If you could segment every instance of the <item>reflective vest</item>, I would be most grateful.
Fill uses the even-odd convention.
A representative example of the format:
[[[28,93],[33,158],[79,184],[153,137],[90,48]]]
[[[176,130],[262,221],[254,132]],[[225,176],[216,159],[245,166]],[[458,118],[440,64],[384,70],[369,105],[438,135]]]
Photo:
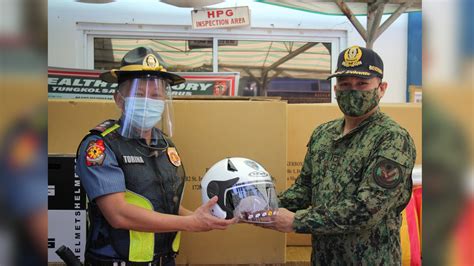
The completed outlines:
[[[157,148],[151,148],[137,139],[128,139],[121,136],[117,130],[120,126],[117,121],[107,120],[92,130],[86,138],[92,134],[101,136],[106,144],[113,151],[124,174],[126,187],[125,198],[128,203],[147,209],[166,214],[178,214],[184,183],[184,170],[182,166],[177,167],[172,163],[167,151],[175,148],[170,139],[164,136],[158,142]],[[95,250],[110,244],[120,259],[136,262],[150,262],[156,257],[178,253],[180,242],[180,232],[164,233],[141,232],[131,230],[115,229],[108,223],[95,202],[91,201],[89,205],[89,213],[90,225],[87,245]],[[95,239],[91,239],[91,233],[95,231],[102,232],[106,229],[108,232]]]

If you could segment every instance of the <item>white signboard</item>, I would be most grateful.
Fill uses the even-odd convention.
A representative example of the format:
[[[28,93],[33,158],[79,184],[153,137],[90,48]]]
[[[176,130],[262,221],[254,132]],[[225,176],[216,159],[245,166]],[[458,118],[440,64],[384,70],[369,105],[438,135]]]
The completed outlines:
[[[228,8],[194,10],[191,11],[192,21],[192,25],[193,29],[206,29],[219,28],[236,27],[249,26],[250,22],[249,7],[230,7]]]
[[[56,250],[63,245],[69,248],[76,257],[84,262],[84,255],[86,243],[87,224],[86,205],[86,195],[81,183],[79,176],[75,173],[75,155],[49,155],[48,158],[48,262],[62,262],[61,258],[56,254]]]
[[[61,258],[54,252],[63,245],[71,249],[74,255],[79,258],[80,261],[84,262],[84,256],[86,240],[86,221],[87,219],[85,210],[48,210],[48,262],[62,262]]]

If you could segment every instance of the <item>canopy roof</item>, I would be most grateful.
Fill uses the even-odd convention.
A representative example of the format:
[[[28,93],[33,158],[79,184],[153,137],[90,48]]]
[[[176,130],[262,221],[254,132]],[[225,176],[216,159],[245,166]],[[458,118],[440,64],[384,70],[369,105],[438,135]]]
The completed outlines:
[[[263,77],[270,78],[277,75],[281,77],[324,79],[330,74],[331,66],[330,44],[317,42],[269,41],[252,41],[240,40],[227,43],[219,46],[218,57],[219,72],[240,72],[242,76],[249,76],[259,81]],[[196,72],[212,72],[212,48],[193,48],[193,40],[144,40],[122,39],[96,39],[95,48],[95,67],[99,69],[111,69],[120,67],[120,61],[126,52],[138,46],[147,46],[155,50],[169,66],[169,71]]]
[[[349,19],[366,43],[367,48],[372,48],[375,41],[403,12],[421,11],[422,0],[255,0],[258,2],[314,13],[330,15],[344,15]],[[359,15],[367,15],[367,25],[365,29],[356,17]],[[383,14],[392,14],[384,23],[380,25]]]

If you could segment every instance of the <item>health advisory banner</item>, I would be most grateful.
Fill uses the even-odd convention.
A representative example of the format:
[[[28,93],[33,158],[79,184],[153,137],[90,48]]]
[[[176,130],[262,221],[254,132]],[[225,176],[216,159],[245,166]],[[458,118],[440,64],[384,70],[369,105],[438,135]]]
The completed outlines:
[[[48,68],[48,98],[63,99],[101,99],[112,100],[115,92],[118,88],[118,84],[108,83],[101,80],[98,75],[105,71],[56,68]],[[178,74],[182,76],[186,79],[185,83],[173,86],[171,88],[173,96],[192,96],[196,95],[219,96],[236,96],[240,77],[240,73],[236,72],[213,73],[211,72],[179,72]]]

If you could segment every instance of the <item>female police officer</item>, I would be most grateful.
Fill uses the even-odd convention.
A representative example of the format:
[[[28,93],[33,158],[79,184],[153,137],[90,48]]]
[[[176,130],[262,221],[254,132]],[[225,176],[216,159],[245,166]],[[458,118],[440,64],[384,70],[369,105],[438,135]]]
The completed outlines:
[[[184,171],[178,154],[171,140],[160,130],[154,127],[159,121],[170,122],[171,120],[163,116],[170,104],[170,86],[186,82],[182,77],[167,72],[159,55],[150,48],[140,47],[128,52],[122,60],[121,67],[102,74],[101,78],[108,82],[118,82],[119,87],[114,96],[115,103],[123,111],[120,120],[107,120],[91,130],[81,143],[77,155],[77,172],[88,195],[90,225],[86,251],[86,265],[174,265],[174,259],[179,247],[180,231],[204,231],[227,228],[235,220],[222,220],[210,215],[209,208],[218,201],[216,197],[206,204],[191,212],[180,205],[184,184]]]

